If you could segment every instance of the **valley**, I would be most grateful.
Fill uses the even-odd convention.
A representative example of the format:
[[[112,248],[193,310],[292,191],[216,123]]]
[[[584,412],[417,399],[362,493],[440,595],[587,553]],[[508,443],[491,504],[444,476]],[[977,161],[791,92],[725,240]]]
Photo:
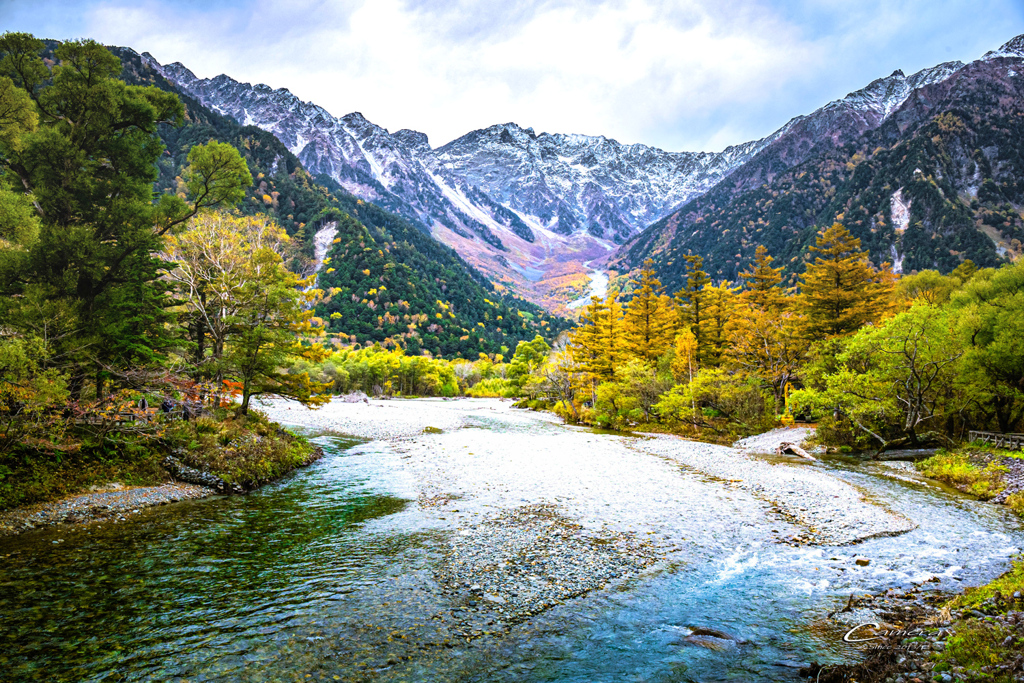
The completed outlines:
[[[200,79],[182,63],[162,65],[146,53],[140,59],[185,93],[242,125],[256,126],[275,135],[313,175],[326,175],[351,194],[398,214],[452,248],[500,287],[563,315],[577,296],[588,262],[609,264],[623,273],[636,268],[650,256],[663,282],[676,286],[680,253],[703,253],[714,277],[732,280],[761,243],[778,259],[794,263],[807,248],[809,226],[827,224],[849,212],[833,196],[859,195],[866,178],[848,172],[866,159],[863,170],[879,166],[873,158],[893,146],[896,154],[909,135],[943,110],[960,106],[971,97],[961,84],[1012,77],[1023,56],[1017,39],[973,63],[949,62],[907,76],[899,71],[786,124],[767,137],[713,153],[665,151],[640,144],[626,145],[604,137],[542,133],[509,122],[474,131],[434,148],[425,134],[406,129],[390,132],[355,112],[338,118],[312,102],[301,101],[287,90],[239,82],[226,75]],[[898,178],[879,177],[876,185],[890,187],[888,195],[864,197],[863,218],[849,228],[868,245],[878,264],[887,259],[902,268],[908,247],[920,241],[919,230],[941,241],[927,255],[917,250],[906,267],[950,269],[958,263],[944,248],[984,266],[1018,254],[1020,215],[990,219],[984,210],[999,211],[990,192],[977,196],[988,166],[1005,169],[1005,146],[986,148],[984,161],[974,158],[970,179],[964,180],[934,153]],[[932,200],[909,200],[897,210],[888,207],[900,191],[913,193],[914,173],[948,179],[957,186],[945,191],[957,219],[940,218]],[[998,197],[1017,198],[1000,176],[993,178]],[[808,185],[805,180],[818,177],[828,182]]]

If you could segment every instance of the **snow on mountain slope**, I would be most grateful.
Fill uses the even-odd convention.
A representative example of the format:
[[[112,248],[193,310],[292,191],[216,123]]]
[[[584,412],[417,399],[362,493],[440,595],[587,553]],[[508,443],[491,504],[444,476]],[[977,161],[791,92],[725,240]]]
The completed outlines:
[[[434,150],[424,133],[406,129],[391,133],[356,112],[337,118],[318,105],[301,100],[286,89],[240,83],[225,75],[200,80],[182,64],[161,65],[146,52],[143,57],[167,78],[200,101],[246,125],[254,125],[273,133],[297,155],[309,172],[328,174],[352,194],[409,218],[456,249],[495,280],[502,281],[535,301],[547,303],[544,281],[522,275],[526,272],[564,277],[571,263],[581,263],[606,256],[609,244],[622,244],[652,223],[705,192],[780,139],[837,138],[852,130],[858,132],[878,126],[917,89],[946,78],[964,65],[951,62],[906,77],[900,70],[808,115],[795,118],[768,137],[728,148],[721,152],[668,152],[641,144],[626,145],[600,136],[540,133],[509,122],[474,131]],[[798,150],[781,156],[790,164],[799,162]],[[1020,49],[1008,43],[1002,50]]]
[[[417,152],[426,162],[455,173],[487,192],[494,200],[566,236],[583,230],[597,237],[622,241],[693,196],[703,193],[773,139],[768,138],[714,153],[667,152],[640,144],[624,145],[604,137],[540,133],[508,123],[472,132],[436,150]]]
[[[733,147],[719,153],[672,153],[642,145],[624,145],[603,137],[540,134],[511,123],[473,132],[437,150],[431,149],[426,134],[406,129],[391,133],[356,112],[337,118],[316,104],[302,101],[286,89],[238,82],[225,75],[202,80],[180,63],[161,65],[148,54],[142,55],[151,66],[202,103],[247,125],[254,125],[273,133],[297,155],[309,172],[328,174],[352,194],[406,216],[453,246],[493,278],[514,287],[534,301],[545,300],[544,278],[524,277],[524,271],[563,279],[574,266],[607,254],[609,244],[622,242],[684,201],[703,192],[767,144],[772,138]]]

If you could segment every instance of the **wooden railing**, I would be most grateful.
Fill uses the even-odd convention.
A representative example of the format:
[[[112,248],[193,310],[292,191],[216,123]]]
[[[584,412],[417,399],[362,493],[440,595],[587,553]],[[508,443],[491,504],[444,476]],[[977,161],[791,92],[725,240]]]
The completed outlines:
[[[978,431],[969,431],[968,438],[971,442],[977,441],[993,445],[995,447],[1010,450],[1024,450],[1024,434],[1012,433],[1008,434]]]

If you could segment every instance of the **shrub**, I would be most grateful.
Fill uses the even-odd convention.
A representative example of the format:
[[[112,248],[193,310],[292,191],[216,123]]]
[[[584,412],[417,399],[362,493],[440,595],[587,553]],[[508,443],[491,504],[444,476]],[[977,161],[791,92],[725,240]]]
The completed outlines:
[[[1002,479],[1006,468],[994,463],[981,467],[970,462],[965,452],[940,450],[936,455],[917,464],[917,468],[927,476],[949,484],[960,490],[985,500],[994,497],[1003,489]]]
[[[1018,492],[1007,497],[1006,501],[1006,505],[1010,507],[1017,515],[1024,517],[1024,492]]]
[[[262,414],[251,410],[248,416],[230,417],[222,421],[204,418],[189,422],[177,422],[170,431],[172,440],[185,446],[183,460],[187,465],[212,474],[229,483],[236,483],[249,490],[281,477],[288,472],[315,460],[319,452],[304,438],[295,436],[268,421]]]

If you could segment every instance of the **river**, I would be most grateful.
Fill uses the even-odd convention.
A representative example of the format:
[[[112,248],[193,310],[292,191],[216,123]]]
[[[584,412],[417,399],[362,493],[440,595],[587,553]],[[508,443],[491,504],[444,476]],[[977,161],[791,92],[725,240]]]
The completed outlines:
[[[54,528],[0,540],[0,681],[775,681],[796,680],[800,662],[836,662],[858,654],[840,640],[845,627],[826,618],[853,594],[917,585],[949,589],[982,583],[1006,570],[1009,556],[1024,545],[1024,528],[1004,508],[983,504],[922,479],[904,465],[835,459],[810,464],[673,439],[623,436],[561,425],[549,415],[519,411],[498,400],[339,402],[315,413],[278,401],[269,406],[272,416],[306,430],[328,453],[322,460],[250,495],[181,503],[147,510],[125,522]],[[694,642],[700,628],[730,636],[704,648]],[[571,596],[573,586],[602,571],[602,585]],[[516,601],[542,605],[533,616],[514,616]],[[475,580],[497,594],[491,603],[469,584]],[[633,551],[650,553],[650,561],[631,563]]]
[[[603,299],[607,294],[608,287],[610,280],[607,272],[599,269],[596,269],[590,272],[590,281],[588,284],[588,290],[586,295],[567,304],[566,307],[571,310],[589,305],[593,296]]]

